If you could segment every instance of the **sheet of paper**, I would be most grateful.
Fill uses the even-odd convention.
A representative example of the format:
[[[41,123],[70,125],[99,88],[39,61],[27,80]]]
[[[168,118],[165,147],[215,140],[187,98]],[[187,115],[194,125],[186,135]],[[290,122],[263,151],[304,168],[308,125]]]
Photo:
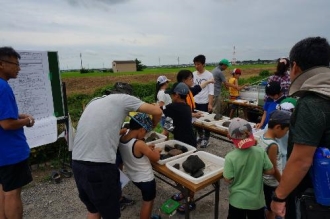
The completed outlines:
[[[9,83],[13,90],[19,110],[19,114],[29,114],[33,116],[35,120],[35,125],[31,128],[25,128],[25,133],[28,143],[31,148],[54,142],[57,138],[57,123],[54,114],[53,98],[49,73],[49,65],[47,52],[33,51],[18,51],[21,57],[20,61],[19,61],[21,69],[16,79],[10,79]]]
[[[128,175],[124,174],[119,168],[120,174],[120,180],[122,189],[125,187],[130,180],[127,176]]]

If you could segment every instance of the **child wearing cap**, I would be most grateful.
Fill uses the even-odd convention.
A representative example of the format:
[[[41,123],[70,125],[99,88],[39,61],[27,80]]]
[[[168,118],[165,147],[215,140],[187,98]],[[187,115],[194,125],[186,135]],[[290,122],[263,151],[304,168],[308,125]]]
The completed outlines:
[[[165,91],[168,87],[170,81],[167,77],[162,75],[163,76],[159,76],[157,79],[156,87],[155,100],[160,107],[162,108],[164,107],[172,102],[170,95],[165,93]],[[164,127],[165,119],[165,115],[163,114],[160,122],[162,127]],[[168,137],[166,138],[168,139],[169,137],[169,132],[165,129],[163,129],[162,134]]]
[[[265,200],[263,190],[263,182],[262,173],[267,174],[273,174],[274,172],[273,166],[263,148],[255,147],[255,140],[252,133],[252,127],[246,120],[239,118],[233,118],[229,126],[228,136],[233,142],[235,149],[227,154],[225,158],[224,170],[223,175],[226,182],[230,183],[229,188],[230,195],[229,196],[229,204],[228,219],[248,218],[249,219],[264,219],[264,212]]]
[[[173,131],[174,139],[183,142],[192,146],[196,147],[197,145],[196,139],[193,131],[193,127],[191,122],[192,118],[191,108],[186,102],[186,98],[189,91],[189,87],[185,83],[181,82],[179,83],[175,83],[170,90],[166,91],[171,94],[172,102],[171,104],[167,105],[163,112],[168,117],[173,118],[173,123],[174,129]],[[191,192],[190,197],[189,210],[193,210],[196,208],[196,204],[194,203],[193,198],[194,194]],[[180,193],[174,194],[171,198],[177,201],[184,199],[184,196]],[[176,210],[180,213],[184,213],[186,209],[185,208],[185,203]]]
[[[150,118],[147,114],[143,113],[139,113],[132,117],[131,118],[130,123],[130,127],[129,131],[125,134],[121,136],[119,146],[119,150],[123,160],[127,175],[137,187],[141,190],[143,201],[140,213],[140,218],[150,218],[153,206],[154,199],[156,196],[156,183],[154,177],[153,170],[150,161],[156,162],[160,159],[160,155],[161,149],[156,148],[152,145],[148,146],[143,140],[147,132],[152,131],[152,122]]]
[[[266,214],[267,219],[275,219],[275,214],[271,211],[270,204],[272,200],[272,195],[279,183],[281,179],[282,169],[282,158],[281,154],[280,147],[276,139],[279,139],[286,135],[289,129],[289,126],[291,113],[286,111],[276,110],[271,113],[270,118],[268,124],[268,128],[260,139],[257,145],[265,150],[272,163],[274,167],[275,172],[273,176],[271,175],[263,175],[264,187],[264,193],[266,202],[267,210],[268,210]]]
[[[270,113],[279,108],[279,103],[280,105],[281,101],[285,99],[286,97],[283,93],[279,82],[274,81],[267,84],[265,90],[266,94],[268,97],[263,107],[263,114],[260,123],[256,124],[256,128],[259,129],[264,129],[268,122],[269,121]]]
[[[235,68],[232,72],[232,77],[231,77],[228,82],[233,86],[229,86],[230,101],[231,100],[235,100],[240,99],[239,95],[239,91],[249,85],[247,84],[240,86],[238,84],[239,77],[241,76],[241,70],[237,68]],[[230,114],[230,118],[233,118],[233,114],[235,110],[236,110],[238,106],[234,104],[232,104]],[[244,112],[244,117],[247,118],[246,111],[245,109]]]

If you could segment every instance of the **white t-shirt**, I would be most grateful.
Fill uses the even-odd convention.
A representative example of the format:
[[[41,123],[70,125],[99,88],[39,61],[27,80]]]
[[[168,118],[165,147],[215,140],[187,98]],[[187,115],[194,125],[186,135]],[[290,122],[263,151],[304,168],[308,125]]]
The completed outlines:
[[[194,97],[195,103],[201,104],[205,104],[209,102],[209,95],[214,95],[214,84],[210,83],[196,95]],[[201,85],[202,82],[207,81],[213,79],[213,74],[207,70],[206,70],[201,74],[196,71],[193,72],[194,85]]]
[[[164,104],[165,106],[173,102],[172,101],[172,100],[169,94],[166,94],[164,90],[159,90],[157,94],[157,103],[160,102],[164,102]]]
[[[119,133],[126,116],[133,111],[137,111],[144,102],[137,98],[136,97],[124,94],[110,94],[110,95],[95,99],[88,104],[79,121],[74,141],[74,145],[72,151],[72,159],[81,161],[102,162],[115,164],[116,159],[116,155],[120,137]]]

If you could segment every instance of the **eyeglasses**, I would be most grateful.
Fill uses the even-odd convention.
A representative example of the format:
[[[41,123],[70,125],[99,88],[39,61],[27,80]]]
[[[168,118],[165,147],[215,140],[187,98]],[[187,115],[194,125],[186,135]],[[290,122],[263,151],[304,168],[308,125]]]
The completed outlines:
[[[18,67],[21,65],[18,63],[5,60],[0,60],[1,61],[11,64],[16,65]]]

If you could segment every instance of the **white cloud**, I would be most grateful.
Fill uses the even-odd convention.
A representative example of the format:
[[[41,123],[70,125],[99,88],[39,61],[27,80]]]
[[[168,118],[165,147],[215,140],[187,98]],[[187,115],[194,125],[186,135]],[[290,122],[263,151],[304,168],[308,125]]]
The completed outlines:
[[[151,65],[157,65],[160,59],[162,64],[178,63],[176,58],[180,57],[180,63],[191,63],[193,57],[199,54],[205,54],[208,62],[214,62],[224,58],[231,59],[234,45],[236,49],[236,56],[237,60],[252,59],[273,59],[287,55],[294,43],[303,38],[310,36],[322,36],[330,38],[330,16],[328,12],[330,5],[329,0],[293,0],[289,1],[255,0],[251,1],[241,0],[206,0],[202,1],[192,0],[79,0],[56,0],[50,1],[36,0],[14,1],[0,0],[1,5],[0,14],[1,45],[8,45],[18,49],[47,50],[58,51],[62,67],[79,68],[80,64],[79,54],[82,53],[90,67],[102,67],[103,63],[110,63],[114,59],[141,59],[144,64]]]

